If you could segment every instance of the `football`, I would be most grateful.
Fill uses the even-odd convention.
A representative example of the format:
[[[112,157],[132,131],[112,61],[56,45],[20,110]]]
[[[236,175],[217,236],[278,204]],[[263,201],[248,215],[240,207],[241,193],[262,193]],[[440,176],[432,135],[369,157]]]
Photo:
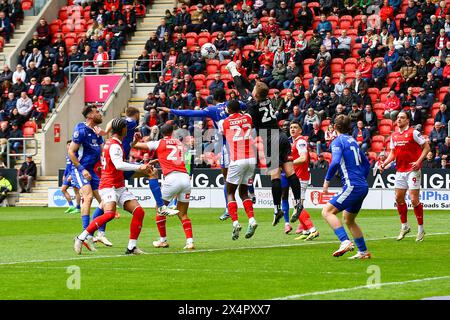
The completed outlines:
[[[204,58],[210,59],[214,59],[217,55],[217,49],[214,44],[210,43],[205,43],[201,48],[201,53]]]

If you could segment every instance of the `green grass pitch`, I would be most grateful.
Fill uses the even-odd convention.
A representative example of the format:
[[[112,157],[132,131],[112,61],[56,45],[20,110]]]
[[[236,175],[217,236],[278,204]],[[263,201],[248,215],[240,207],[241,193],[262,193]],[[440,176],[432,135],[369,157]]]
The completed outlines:
[[[322,235],[311,242],[295,241],[295,234],[284,235],[282,222],[276,227],[271,226],[272,210],[255,209],[259,226],[253,238],[245,240],[246,218],[241,209],[240,214],[243,231],[239,240],[231,241],[231,221],[219,222],[220,209],[190,209],[197,251],[183,253],[184,235],[179,219],[172,216],[168,222],[169,249],[153,249],[150,242],[158,238],[153,209],[148,209],[140,239],[140,247],[149,254],[138,256],[124,256],[129,230],[130,215],[123,212],[121,218],[108,223],[107,235],[114,245],[111,249],[99,245],[96,253],[84,251],[80,257],[73,252],[73,237],[81,231],[81,220],[78,215],[63,214],[64,209],[48,208],[0,208],[0,299],[168,299],[172,300],[195,299],[272,299],[281,298],[304,299],[418,299],[435,296],[450,295],[450,233],[448,212],[425,212],[426,239],[420,243],[415,242],[416,220],[410,209],[409,216],[412,232],[403,241],[395,241],[399,228],[399,219],[395,211],[363,211],[358,218],[373,256],[372,260],[358,261],[347,260],[351,252],[339,258],[331,257],[332,252],[338,248],[336,237],[322,219],[319,210],[310,210],[312,218]],[[71,266],[79,271],[80,289],[74,289],[71,280],[74,276]],[[376,288],[365,285],[380,283]]]

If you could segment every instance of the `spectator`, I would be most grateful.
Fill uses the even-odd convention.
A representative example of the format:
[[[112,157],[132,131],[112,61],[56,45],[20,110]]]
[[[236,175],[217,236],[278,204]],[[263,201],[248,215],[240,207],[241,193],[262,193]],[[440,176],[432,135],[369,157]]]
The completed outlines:
[[[16,81],[15,85],[14,83],[11,89],[14,94],[16,98],[20,97],[21,92],[26,91],[26,85],[19,76],[16,80]]]
[[[300,110],[299,106],[295,106],[291,109],[293,110],[291,114],[290,113],[288,118],[289,122],[295,121],[301,123],[303,121],[303,117],[301,113],[300,114]]]
[[[362,112],[362,120],[365,128],[369,131],[371,137],[372,137],[377,130],[378,121],[377,120],[377,116],[374,111],[373,113],[372,106],[370,105],[365,105],[365,109]]]
[[[359,108],[358,104],[355,101],[352,105],[351,109],[348,114],[349,117],[351,121],[352,131],[356,126],[358,121],[362,121],[363,117],[363,113],[362,112]]]
[[[313,20],[313,13],[311,9],[307,6],[307,2],[302,0],[300,8],[297,14],[297,20],[299,25],[301,29],[305,32],[311,28]]]
[[[50,36],[50,30],[49,26],[47,22],[44,18],[42,18],[39,20],[39,24],[36,30],[36,31],[38,34],[38,38],[41,42],[42,46],[46,46],[49,42]]]
[[[49,77],[44,77],[44,82],[41,89],[41,94],[48,103],[49,105],[49,111],[53,111],[55,105],[55,101],[57,97],[57,90],[55,86],[51,83],[51,78]]]
[[[150,82],[154,83],[158,82],[158,78],[161,74],[162,70],[162,61],[163,57],[162,54],[157,52],[156,49],[152,49],[152,51],[149,57],[149,62],[150,78]]]
[[[191,65],[188,69],[190,74],[193,75],[199,74],[203,72],[205,70],[206,66],[205,58],[202,56],[201,51],[201,47],[197,45],[191,57]]]
[[[346,78],[344,74],[341,74],[339,78],[339,81],[335,84],[334,89],[335,93],[340,97],[342,94],[344,90],[344,89],[349,87],[348,83],[344,80],[346,80]]]
[[[150,109],[150,112],[144,117],[144,121],[142,124],[141,128],[141,132],[142,136],[149,136],[152,128],[161,124],[162,123],[162,119],[160,117],[157,113],[156,109]]]
[[[439,150],[442,158],[448,160],[450,156],[450,137],[447,136],[445,139],[445,143],[443,144]]]
[[[346,87],[348,88],[344,88],[342,95],[340,97],[339,102],[344,108],[346,114],[349,110],[350,111],[352,105],[355,101],[355,100],[350,90],[350,87]]]
[[[16,71],[14,72],[12,76],[12,81],[14,85],[20,77],[23,83],[24,82],[26,81],[26,73],[22,65],[18,64],[16,67]]]
[[[286,3],[287,2],[284,1],[280,2],[280,6],[279,9],[276,9],[276,18],[282,29],[289,29],[289,28],[292,23],[294,19],[292,8],[288,8]]]
[[[391,90],[387,96],[387,99],[385,103],[385,108],[384,117],[393,121],[395,121],[398,113],[399,113],[401,108],[400,99],[396,96],[395,92]]]
[[[410,126],[415,127],[417,130],[421,131],[423,122],[422,112],[418,111],[415,103],[412,103],[410,106],[410,110],[408,111],[410,115]]]
[[[141,55],[137,58],[136,65],[136,70],[140,72],[138,72],[138,77],[137,82],[142,83],[142,82],[146,83],[150,82],[149,69],[149,56],[147,50],[143,49],[145,50],[142,50]]]
[[[388,74],[388,70],[384,66],[382,60],[378,60],[375,67],[372,71],[372,85],[380,90],[384,85]]]
[[[33,105],[33,109],[31,115],[31,117],[35,119],[36,123],[41,124],[47,116],[49,109],[48,103],[45,100],[43,96],[39,96],[37,100]]]
[[[354,128],[352,136],[356,141],[360,147],[362,152],[365,153],[368,149],[370,142],[370,134],[368,130],[364,127],[364,125],[363,121],[358,121],[356,127]]]
[[[109,71],[108,70],[110,64],[109,61],[109,57],[108,53],[104,51],[104,47],[99,45],[98,50],[98,51],[94,56],[93,61],[94,67],[98,69],[98,73],[101,74],[105,74]]]
[[[9,139],[19,138],[23,138],[23,134],[21,129],[20,128],[20,124],[16,121],[15,120],[12,124],[12,127],[9,133]],[[15,153],[19,153],[19,149],[22,145],[22,142],[17,140],[9,140],[10,148],[11,151]]]
[[[5,12],[1,11],[0,12],[0,35],[4,38],[6,43],[8,43],[10,42],[11,30],[11,24],[10,20],[5,14]]]
[[[357,93],[361,90],[359,89],[364,89],[366,92],[368,88],[368,86],[367,82],[362,79],[360,71],[356,71],[355,74],[356,76],[354,80],[353,79],[350,85],[350,89],[351,89],[353,93]]]
[[[303,126],[303,131],[304,135],[309,135],[313,131],[313,127],[314,123],[320,124],[320,120],[319,116],[315,113],[313,108],[311,106],[304,117]],[[305,94],[306,96],[306,91]]]
[[[435,122],[433,130],[431,131],[429,136],[431,149],[439,148],[445,143],[446,133],[445,126],[443,125],[439,122]]]
[[[428,113],[432,106],[432,101],[428,95],[426,93],[425,89],[421,88],[417,97],[416,100],[417,109],[422,113],[422,118],[424,119],[428,118]]]
[[[282,89],[283,88],[283,84],[285,80],[286,68],[283,63],[284,62],[278,61],[276,66],[272,71],[272,79],[269,84],[269,87],[272,88]]]
[[[389,73],[393,72],[393,71],[396,66],[399,59],[399,55],[393,44],[392,43],[387,47],[389,48],[387,52],[385,53],[384,57],[384,61],[386,65],[387,69],[388,74]],[[382,64],[377,64],[377,68],[381,68]]]
[[[1,206],[6,199],[8,193],[12,191],[12,186],[8,179],[7,178],[3,176],[2,172],[0,170],[0,204]]]
[[[308,138],[308,143],[310,147],[315,149],[317,154],[321,154],[322,150],[326,149],[325,139],[325,135],[323,131],[320,127],[320,123],[318,122],[314,122],[313,124],[313,128],[308,135],[309,139]]]
[[[180,85],[180,92],[183,99],[187,99],[187,104],[191,104],[190,103],[194,96],[196,91],[196,87],[194,82],[192,79],[191,75],[187,74],[183,76],[185,77],[184,78]]]
[[[328,161],[324,159],[324,155],[323,154],[319,154],[317,162],[314,164],[314,168],[317,169],[329,170],[328,169],[329,165]]]
[[[224,83],[221,79],[221,75],[219,74],[215,74],[214,79],[209,86],[209,88],[210,92],[214,92],[217,89],[223,89],[225,88],[225,84]]]
[[[12,0],[10,4],[9,5],[9,14],[10,22],[14,25],[16,25],[17,20],[23,18],[24,14],[22,7],[21,1],[19,0]]]
[[[318,24],[316,29],[323,39],[324,37],[325,39],[326,32],[331,32],[332,30],[332,25],[328,20],[327,22],[326,16],[325,14],[321,14],[320,17],[320,21]]]
[[[422,164],[422,168],[433,169],[433,168],[437,168],[437,164],[435,160],[435,157],[432,151],[428,152],[425,159]]]
[[[434,119],[435,123],[438,122],[439,122],[445,125],[446,123],[447,125],[450,121],[450,110],[448,110],[448,108],[443,102],[439,107],[439,111],[436,115]]]
[[[30,118],[33,105],[32,100],[30,99],[25,91],[21,92],[20,97],[16,102],[16,106],[22,119],[20,122],[21,122],[21,124],[25,123]]]
[[[31,192],[31,189],[32,185],[36,178],[37,174],[37,168],[31,156],[27,156],[25,161],[22,165],[19,171],[19,184],[21,188],[21,193],[27,193]]]
[[[206,108],[208,104],[207,104],[206,100],[202,98],[200,91],[196,91],[195,93],[195,97],[191,100],[190,105],[190,109],[194,109],[196,107],[200,107],[200,109]]]
[[[331,122],[328,126],[327,130],[325,133],[325,138],[327,150],[329,150],[331,142],[337,137],[337,134],[335,130],[334,131],[334,126]]]
[[[0,73],[0,84],[1,84],[5,81],[12,81],[13,73],[10,69],[8,65],[5,64],[3,67],[3,72]]]
[[[351,50],[351,44],[352,38],[348,36],[347,35],[347,30],[343,29],[341,34],[338,38],[337,54],[343,58],[346,59],[350,56]]]

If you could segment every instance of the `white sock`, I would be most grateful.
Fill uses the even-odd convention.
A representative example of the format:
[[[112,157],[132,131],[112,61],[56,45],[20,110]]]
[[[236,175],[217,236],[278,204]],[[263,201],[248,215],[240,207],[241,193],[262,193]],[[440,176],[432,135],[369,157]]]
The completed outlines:
[[[131,250],[136,247],[137,243],[137,240],[133,239],[129,239],[128,248],[130,250]]]
[[[404,230],[408,229],[408,224],[406,223],[402,223],[402,229]]]
[[[256,221],[254,217],[251,217],[249,220],[249,224],[252,225],[256,224]]]
[[[291,224],[289,222],[285,222],[286,227],[287,226]]]
[[[98,231],[97,235],[98,237],[102,237],[105,236],[105,232],[101,231]]]
[[[85,230],[78,236],[78,240],[79,239],[83,241],[86,240],[87,236],[88,238],[89,232]]]
[[[236,227],[238,224],[239,226],[239,224],[238,220],[234,221],[233,222],[233,227]]]
[[[229,71],[232,76],[233,77],[242,75],[237,71],[236,65],[234,64],[229,64]]]
[[[192,244],[193,242],[193,238],[187,238],[186,240],[186,244]]]
[[[160,242],[166,242],[167,238],[165,237],[160,237]]]
[[[424,232],[424,229],[423,225],[418,225],[418,233],[420,233]]]
[[[309,229],[308,232],[311,233],[316,231],[316,229],[317,228],[313,227]]]

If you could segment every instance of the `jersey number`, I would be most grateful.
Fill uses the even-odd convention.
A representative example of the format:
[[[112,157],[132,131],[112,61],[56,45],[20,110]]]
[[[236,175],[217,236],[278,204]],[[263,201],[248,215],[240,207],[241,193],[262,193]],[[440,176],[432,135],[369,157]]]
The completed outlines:
[[[237,126],[230,126],[230,129],[234,131],[233,141],[237,141],[248,140],[250,136],[251,130],[251,125],[249,124],[242,124],[242,127],[235,125]],[[242,136],[241,134],[242,130],[244,130],[244,134]]]
[[[356,146],[350,146],[350,148],[353,152],[355,159],[355,161],[356,165],[360,165],[361,163],[361,159],[360,155],[358,151],[355,147]]]
[[[261,108],[260,111],[264,111],[264,114],[261,121],[264,123],[268,122],[274,119],[275,119],[275,115],[273,110],[272,108],[264,107],[265,108]]]
[[[105,157],[102,156],[101,158],[101,162],[102,170],[106,170],[106,167],[107,163]]]
[[[167,149],[171,150],[168,156],[167,155],[167,160],[172,161],[177,161],[178,159],[177,155],[178,151],[182,154],[182,146],[166,145]]]

